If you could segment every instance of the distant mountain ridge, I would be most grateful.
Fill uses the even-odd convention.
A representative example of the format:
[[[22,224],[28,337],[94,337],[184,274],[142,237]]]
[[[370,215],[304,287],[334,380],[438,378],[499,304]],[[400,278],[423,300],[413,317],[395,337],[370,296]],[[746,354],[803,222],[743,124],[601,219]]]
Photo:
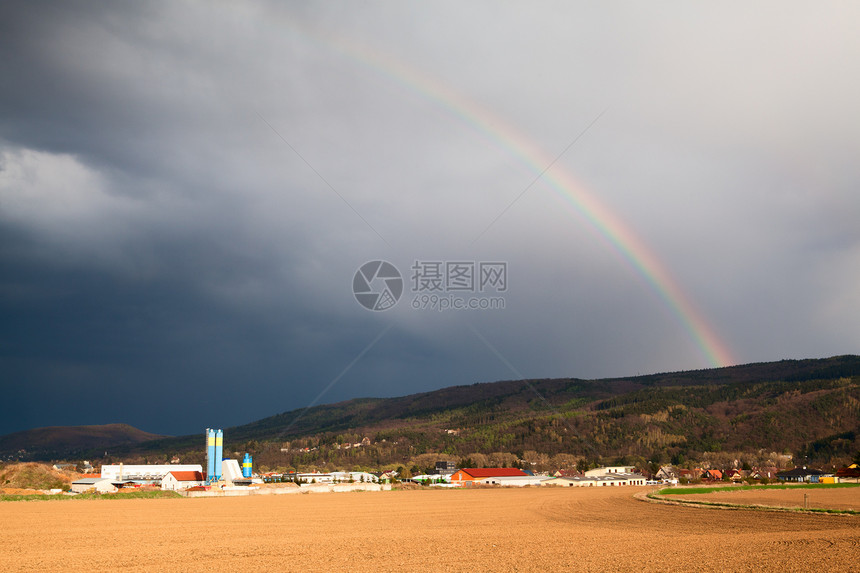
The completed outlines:
[[[435,452],[459,459],[496,453],[496,460],[524,459],[530,451],[549,457],[565,454],[596,460],[664,460],[698,458],[709,452],[789,452],[812,462],[855,456],[860,446],[860,356],[849,355],[822,359],[792,360],[710,369],[598,380],[560,379],[506,381],[453,387],[391,399],[360,399],[288,412],[225,430],[225,449],[254,451],[256,459],[273,467],[342,466],[374,467]],[[342,449],[343,445],[366,438],[372,439],[373,447]]]
[[[502,381],[450,387],[401,397],[381,399],[367,398],[317,406],[304,410],[294,410],[228,429],[232,440],[260,440],[263,436],[286,438],[356,427],[388,421],[427,416],[464,407],[494,409],[503,404],[513,407],[522,406],[535,400],[551,405],[563,404],[570,399],[594,401],[655,388],[684,387],[704,387],[778,381],[792,383],[860,376],[860,356],[848,355],[822,359],[788,360],[709,369],[592,380],[569,378]]]
[[[67,458],[101,449],[111,449],[118,446],[128,446],[163,438],[163,436],[142,431],[127,424],[115,423],[114,424],[75,426],[56,426],[37,428],[0,436],[0,457],[16,456],[25,459],[35,459],[42,460]]]
[[[463,458],[472,454],[509,453],[511,458],[520,458],[531,450],[550,456],[565,454],[589,458],[668,459],[697,456],[707,452],[759,450],[794,453],[811,459],[849,456],[860,447],[860,356],[848,355],[821,359],[791,360],[709,369],[597,380],[567,379],[518,380],[450,387],[396,398],[362,398],[289,411],[225,430],[225,452],[250,451],[258,462],[274,467],[299,467],[331,465],[375,467],[432,452]],[[111,444],[110,453],[116,458],[165,460],[180,453],[185,462],[202,462],[202,437],[197,434]],[[346,444],[359,442],[367,436],[373,446],[347,449]],[[88,455],[101,454],[106,445],[95,441]],[[87,453],[80,442],[64,456]],[[0,454],[9,451],[5,444],[10,436],[0,437]],[[58,443],[53,443],[54,458],[64,457]]]

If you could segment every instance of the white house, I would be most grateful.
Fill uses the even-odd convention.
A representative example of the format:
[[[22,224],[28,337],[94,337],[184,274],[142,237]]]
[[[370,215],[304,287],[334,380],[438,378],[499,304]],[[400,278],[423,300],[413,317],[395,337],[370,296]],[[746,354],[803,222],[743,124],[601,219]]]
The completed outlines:
[[[677,474],[672,466],[661,466],[655,476],[659,480],[668,482],[674,479],[677,484]]]
[[[205,482],[202,472],[196,471],[169,471],[161,480],[161,489],[175,491],[203,485]]]

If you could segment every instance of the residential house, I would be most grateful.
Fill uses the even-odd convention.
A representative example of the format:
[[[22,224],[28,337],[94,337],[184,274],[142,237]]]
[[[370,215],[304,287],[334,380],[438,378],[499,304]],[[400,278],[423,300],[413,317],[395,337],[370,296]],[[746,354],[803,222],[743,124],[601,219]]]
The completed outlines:
[[[204,485],[205,481],[202,472],[196,471],[170,471],[161,479],[161,489],[172,491],[184,490],[193,487]]]
[[[838,480],[839,483],[856,483],[860,482],[860,465],[856,464],[852,464],[844,468],[839,469],[835,474],[835,476]]]
[[[822,471],[809,468],[803,467],[799,467],[779,472],[776,475],[777,479],[785,482],[818,483],[820,476],[825,475]]]
[[[747,472],[737,469],[730,469],[725,472],[725,476],[729,479],[734,483],[738,483],[742,481],[746,476]]]
[[[754,468],[749,476],[753,479],[759,480],[766,479],[770,480],[775,478],[776,480],[777,474],[780,470],[775,467],[765,467],[761,468]]]
[[[700,477],[702,480],[709,481],[717,481],[722,480],[723,475],[720,470],[712,469],[708,469],[706,470],[702,470]]]
[[[661,466],[655,475],[655,479],[663,481],[677,480],[678,476],[673,467],[671,466]]]
[[[687,469],[679,469],[677,473],[680,480],[692,481],[701,479],[702,473],[703,475],[703,470],[699,468],[689,470]]]
[[[446,461],[442,460],[440,461],[436,461],[435,466],[435,473],[440,474],[451,475],[457,470],[455,462],[451,461]]]

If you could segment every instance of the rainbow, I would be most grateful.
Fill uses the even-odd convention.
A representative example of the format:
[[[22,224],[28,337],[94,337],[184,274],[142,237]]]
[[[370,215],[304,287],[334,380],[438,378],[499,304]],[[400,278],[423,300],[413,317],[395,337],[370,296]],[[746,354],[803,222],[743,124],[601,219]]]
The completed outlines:
[[[312,40],[316,40],[355,62],[362,64],[398,83],[424,99],[435,103],[488,137],[518,160],[523,162],[536,172],[536,177],[532,184],[541,179],[546,182],[611,245],[649,285],[691,337],[711,366],[718,367],[736,364],[728,347],[716,334],[660,260],[634,232],[631,228],[565,171],[554,165],[558,158],[550,155],[527,137],[503,120],[437,81],[387,54],[379,52],[343,37],[304,28],[299,33]]]

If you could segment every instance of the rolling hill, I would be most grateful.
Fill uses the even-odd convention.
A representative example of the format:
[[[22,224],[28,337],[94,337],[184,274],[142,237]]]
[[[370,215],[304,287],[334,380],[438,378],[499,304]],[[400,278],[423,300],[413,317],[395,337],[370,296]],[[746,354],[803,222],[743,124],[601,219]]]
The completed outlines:
[[[352,467],[375,468],[395,464],[412,464],[414,460],[441,456],[480,463],[517,463],[528,457],[640,462],[666,463],[724,454],[737,457],[788,453],[815,464],[854,458],[860,448],[860,357],[851,355],[823,359],[787,360],[721,368],[599,380],[565,379],[523,380],[473,384],[389,399],[364,398],[281,413],[249,424],[225,429],[225,453],[252,452],[257,464],[271,468]],[[203,462],[202,436],[196,435],[112,444],[111,459],[160,460],[179,454],[186,463]],[[88,452],[79,440],[63,457],[71,457],[72,452],[97,458],[106,447],[100,442]],[[62,452],[63,442],[48,440],[29,451]],[[5,450],[7,436],[0,439],[0,452]]]

